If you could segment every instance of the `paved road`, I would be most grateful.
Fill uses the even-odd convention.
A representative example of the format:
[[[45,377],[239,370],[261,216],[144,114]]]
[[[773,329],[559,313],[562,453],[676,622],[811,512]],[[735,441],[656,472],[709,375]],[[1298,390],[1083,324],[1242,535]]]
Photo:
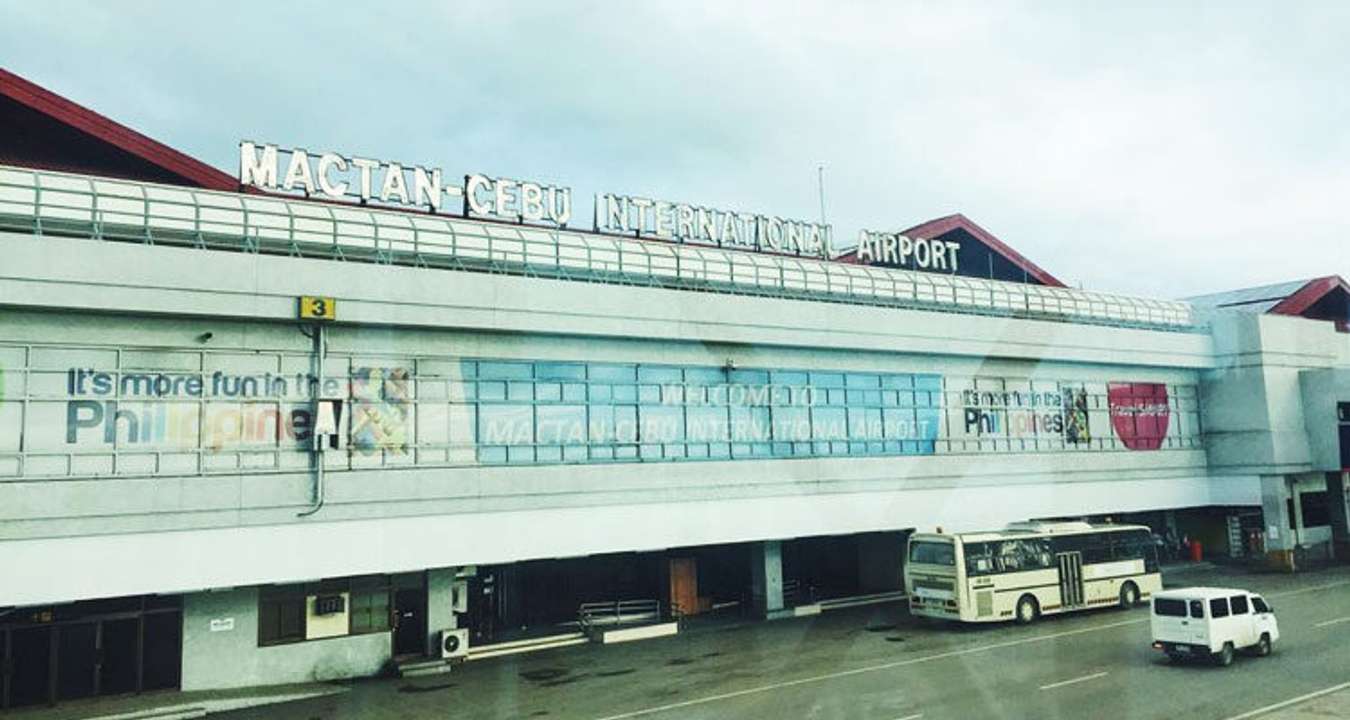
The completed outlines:
[[[1169,576],[1169,584],[1229,584],[1264,592],[1277,610],[1283,638],[1271,658],[1239,658],[1231,668],[1170,665],[1149,647],[1147,610],[1104,611],[1047,619],[1029,627],[1005,626],[952,627],[911,618],[896,606],[838,612],[815,618],[743,626],[621,646],[582,646],[532,655],[470,663],[451,674],[429,678],[357,682],[344,695],[217,716],[234,720],[277,718],[588,718],[593,720],[731,718],[900,720],[904,718],[1176,718],[1223,720],[1350,681],[1350,569],[1294,576],[1231,575],[1219,570]]]

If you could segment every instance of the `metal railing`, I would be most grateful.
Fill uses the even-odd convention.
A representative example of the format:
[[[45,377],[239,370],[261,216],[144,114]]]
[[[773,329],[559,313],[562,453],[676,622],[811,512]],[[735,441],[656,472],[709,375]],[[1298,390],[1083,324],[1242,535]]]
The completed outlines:
[[[260,253],[396,264],[726,293],[1182,331],[1198,330],[1200,324],[1188,303],[843,263],[834,261],[656,241],[578,231],[479,221],[454,217],[260,195],[203,190],[0,166],[0,230]]]
[[[620,600],[583,603],[578,608],[578,621],[583,631],[589,631],[593,628],[636,623],[646,623],[657,622],[662,619],[661,604],[658,600],[650,599],[646,600]]]

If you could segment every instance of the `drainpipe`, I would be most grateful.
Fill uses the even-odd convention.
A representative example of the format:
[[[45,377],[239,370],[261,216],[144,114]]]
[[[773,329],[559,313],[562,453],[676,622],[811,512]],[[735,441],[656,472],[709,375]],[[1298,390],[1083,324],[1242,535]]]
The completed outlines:
[[[297,517],[306,517],[317,513],[324,505],[325,494],[324,483],[325,461],[324,453],[326,440],[315,431],[314,422],[319,416],[324,380],[324,373],[326,350],[326,337],[324,324],[315,324],[313,328],[314,361],[317,379],[312,392],[311,429],[313,476],[312,504],[306,511],[297,514]]]

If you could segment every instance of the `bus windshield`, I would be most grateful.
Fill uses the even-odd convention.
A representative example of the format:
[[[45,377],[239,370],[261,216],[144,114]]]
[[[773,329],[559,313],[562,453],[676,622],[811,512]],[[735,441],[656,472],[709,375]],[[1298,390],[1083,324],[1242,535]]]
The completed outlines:
[[[955,554],[953,542],[929,541],[917,541],[910,544],[909,560],[914,563],[951,566],[955,566]]]

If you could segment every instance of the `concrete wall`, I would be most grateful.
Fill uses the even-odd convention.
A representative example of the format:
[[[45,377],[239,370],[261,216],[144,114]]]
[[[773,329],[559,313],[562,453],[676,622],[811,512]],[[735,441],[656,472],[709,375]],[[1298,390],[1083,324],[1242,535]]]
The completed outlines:
[[[188,594],[184,597],[182,689],[186,691],[319,681],[372,675],[379,672],[391,658],[391,632],[329,638],[263,647],[258,647],[258,588],[248,587]],[[211,620],[232,620],[232,629],[211,631]]]

